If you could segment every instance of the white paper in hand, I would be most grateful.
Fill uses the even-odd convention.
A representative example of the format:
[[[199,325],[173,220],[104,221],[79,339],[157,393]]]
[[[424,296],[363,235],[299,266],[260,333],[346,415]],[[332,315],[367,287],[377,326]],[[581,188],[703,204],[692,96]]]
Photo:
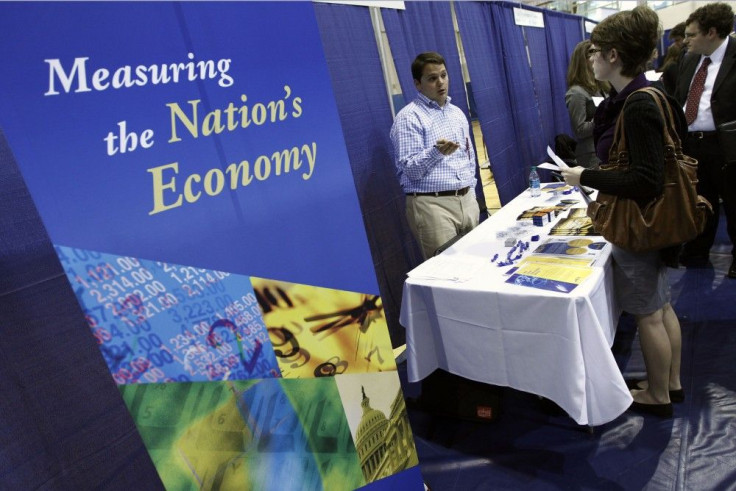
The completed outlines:
[[[538,165],[537,166],[538,168],[551,170],[554,171],[559,171],[559,167],[557,165],[547,162],[545,162]]]
[[[549,156],[553,161],[559,168],[560,169],[566,169],[570,167],[561,159],[561,158],[556,155],[552,149],[548,146],[547,147],[547,153]]]
[[[569,167],[560,157],[556,155],[552,149],[547,145],[547,152],[550,157],[554,162],[558,165],[559,169],[568,169]],[[580,184],[579,189],[584,201],[588,204],[592,201],[589,195],[592,191],[592,190],[581,185]]]

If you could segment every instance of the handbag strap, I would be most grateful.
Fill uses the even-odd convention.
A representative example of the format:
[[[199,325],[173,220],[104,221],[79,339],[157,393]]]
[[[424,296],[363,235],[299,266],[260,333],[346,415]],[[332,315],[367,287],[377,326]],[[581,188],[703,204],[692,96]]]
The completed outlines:
[[[659,89],[652,87],[646,87],[638,91],[647,93],[653,98],[659,109],[665,124],[665,128],[666,132],[664,133],[665,145],[670,144],[676,149],[681,149],[681,141],[677,132],[675,118],[671,107],[664,93]]]
[[[681,141],[675,127],[674,115],[672,109],[665,96],[660,90],[653,87],[646,87],[632,92],[627,98],[617,120],[614,132],[614,137],[609,154],[616,155],[621,152],[626,150],[626,145],[624,127],[624,119],[623,114],[630,97],[635,93],[642,92],[649,94],[655,102],[663,119],[664,125],[663,137],[665,146],[669,145],[675,148],[676,152],[681,154]]]

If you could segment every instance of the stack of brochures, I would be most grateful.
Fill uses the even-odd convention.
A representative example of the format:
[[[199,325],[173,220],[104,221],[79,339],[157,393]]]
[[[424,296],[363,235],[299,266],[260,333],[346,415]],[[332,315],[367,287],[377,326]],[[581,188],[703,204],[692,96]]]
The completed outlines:
[[[549,218],[553,218],[557,216],[569,208],[578,201],[570,200],[563,200],[554,205],[540,206],[535,206],[524,211],[517,216],[517,221],[531,219],[536,215],[540,213],[549,213],[553,216]]]
[[[569,211],[567,216],[563,218],[550,229],[549,235],[558,236],[596,236],[598,235],[593,228],[591,219],[586,214],[586,209],[582,208],[574,208]]]
[[[540,244],[527,259],[530,261],[557,264],[562,264],[584,266],[589,266],[594,264],[600,256],[607,243],[604,241],[596,241],[587,238],[567,239],[549,238]]]

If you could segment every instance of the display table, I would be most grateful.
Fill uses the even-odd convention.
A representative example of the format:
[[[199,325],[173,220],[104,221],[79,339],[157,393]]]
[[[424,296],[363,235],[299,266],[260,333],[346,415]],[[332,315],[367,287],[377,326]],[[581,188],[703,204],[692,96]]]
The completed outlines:
[[[632,399],[611,351],[619,314],[613,291],[609,244],[603,248],[591,275],[569,293],[560,293],[507,283],[505,273],[512,266],[500,267],[492,259],[496,253],[503,260],[509,248],[496,235],[515,226],[520,213],[535,206],[554,205],[562,199],[579,199],[578,208],[586,207],[580,193],[553,196],[549,191],[534,199],[525,191],[439,256],[445,264],[455,264],[463,272],[461,281],[409,276],[404,286],[400,321],[406,329],[408,376],[410,382],[418,382],[438,368],[472,380],[509,387],[546,397],[559,405],[579,424],[596,426],[613,420],[628,408]],[[545,240],[552,226],[568,213],[563,211],[553,222],[541,227],[529,227],[517,236],[528,242],[533,234],[540,234],[540,242]],[[531,242],[526,257],[538,242]]]

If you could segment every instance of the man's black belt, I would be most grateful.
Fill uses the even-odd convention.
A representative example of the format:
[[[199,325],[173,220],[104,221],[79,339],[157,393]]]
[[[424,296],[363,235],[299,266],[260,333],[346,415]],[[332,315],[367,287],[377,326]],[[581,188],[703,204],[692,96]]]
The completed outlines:
[[[700,140],[705,139],[717,138],[717,131],[695,131],[688,133],[688,138]]]
[[[453,190],[434,192],[419,192],[405,193],[409,196],[433,196],[437,197],[452,196],[464,196],[469,191],[470,187],[465,187],[457,190]]]

